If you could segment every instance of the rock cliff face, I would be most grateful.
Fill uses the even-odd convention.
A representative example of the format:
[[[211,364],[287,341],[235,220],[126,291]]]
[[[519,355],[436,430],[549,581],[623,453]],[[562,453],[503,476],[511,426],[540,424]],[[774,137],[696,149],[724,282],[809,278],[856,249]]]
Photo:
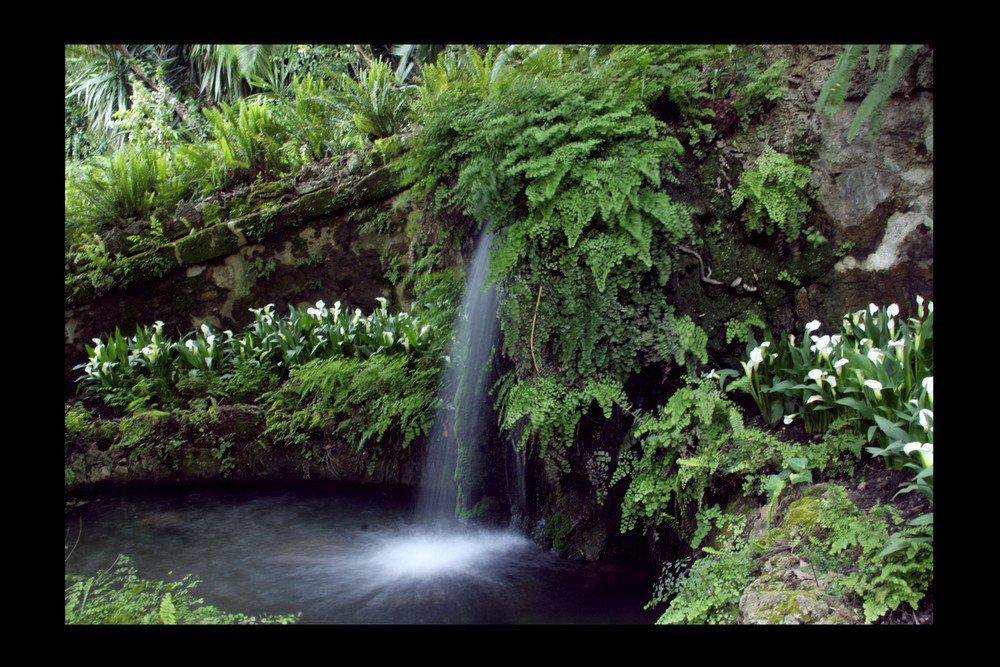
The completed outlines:
[[[904,315],[909,315],[917,295],[933,298],[933,51],[923,53],[897,87],[882,116],[878,135],[862,132],[848,144],[848,131],[863,98],[870,90],[876,76],[863,63],[852,81],[843,107],[831,116],[815,111],[816,100],[842,48],[835,46],[785,46],[765,48],[767,59],[787,62],[790,86],[783,98],[751,128],[720,138],[702,170],[712,164],[716,178],[704,195],[708,210],[713,215],[738,214],[712,201],[728,203],[742,171],[750,167],[768,146],[810,167],[815,190],[807,225],[821,234],[825,242],[817,246],[800,239],[788,243],[777,234],[772,240],[751,237],[740,242],[775,252],[762,254],[757,267],[742,268],[744,282],[755,272],[759,278],[756,295],[771,309],[771,321],[797,333],[802,323],[816,319],[836,329],[843,314],[872,304],[898,303]],[[780,281],[768,273],[767,259],[795,269]],[[732,260],[724,256],[730,248],[722,245],[711,259],[712,265],[725,267]],[[769,282],[780,294],[769,292]]]
[[[886,109],[878,137],[859,136],[850,144],[846,143],[847,130],[860,102],[850,98],[844,108],[828,119],[819,119],[822,140],[812,163],[818,203],[833,229],[833,244],[845,253],[800,296],[800,314],[805,320],[815,316],[824,321],[836,321],[843,312],[859,309],[871,302],[882,304],[896,302],[909,313],[917,295],[933,298],[933,61],[929,58],[915,64]],[[811,88],[822,84],[825,68],[812,67]]]

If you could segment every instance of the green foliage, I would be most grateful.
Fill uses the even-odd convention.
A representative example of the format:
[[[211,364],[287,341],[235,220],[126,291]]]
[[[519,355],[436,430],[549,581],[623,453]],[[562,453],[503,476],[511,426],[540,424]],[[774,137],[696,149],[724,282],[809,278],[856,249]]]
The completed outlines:
[[[740,87],[738,96],[733,105],[743,125],[747,127],[750,123],[751,116],[764,110],[767,105],[776,101],[787,91],[786,61],[777,61],[761,71],[756,67],[751,66],[746,74],[746,82]]]
[[[440,368],[412,363],[402,357],[377,356],[367,359],[340,357],[315,360],[293,369],[288,382],[277,392],[267,398],[273,404],[268,414],[267,434],[276,440],[291,444],[302,442],[312,434],[327,434],[340,442],[348,443],[356,452],[367,448],[375,452],[374,445],[396,439],[404,449],[416,438],[427,433],[433,422]]]
[[[740,175],[740,184],[732,196],[732,205],[739,208],[745,201],[749,220],[746,228],[752,232],[764,230],[769,235],[774,233],[776,227],[791,241],[799,237],[810,207],[809,201],[812,196],[811,168],[797,164],[788,156],[777,152],[767,146],[754,166]]]
[[[107,157],[96,157],[75,171],[72,180],[67,183],[65,208],[67,229],[79,233],[98,231],[140,219],[147,220],[157,208],[167,208],[176,203],[186,190],[186,186],[172,173],[167,154],[161,150],[128,145]]]
[[[727,514],[717,505],[704,505],[697,513],[695,530],[690,543],[696,554],[665,563],[660,577],[655,585],[653,599],[647,604],[648,608],[660,603],[669,603],[656,624],[731,624],[736,623],[740,598],[757,566],[745,534],[747,518],[740,514]],[[709,535],[713,536],[711,545],[701,545]]]
[[[288,624],[297,622],[301,614],[256,617],[225,612],[204,603],[202,599],[194,597],[192,591],[200,581],[189,574],[179,581],[169,582],[140,579],[128,556],[120,555],[112,566],[92,577],[66,574],[65,603],[65,621],[67,625],[193,625],[216,624],[246,625],[259,624]]]
[[[912,540],[898,550],[888,553],[883,550],[890,532],[900,525],[898,513],[890,507],[876,507],[866,513],[860,511],[847,497],[846,491],[841,486],[831,485],[819,510],[818,516],[821,533],[809,536],[809,545],[802,545],[813,558],[814,565],[824,571],[842,572],[843,576],[835,578],[831,583],[835,591],[848,593],[862,604],[866,622],[870,623],[904,603],[915,609],[929,589],[933,573],[933,544],[930,539]],[[914,530],[927,538],[932,534],[929,527],[919,527]]]
[[[114,127],[124,134],[129,144],[145,148],[157,147],[165,149],[179,140],[181,135],[174,125],[174,105],[171,101],[172,95],[165,80],[163,67],[157,69],[155,80],[156,88],[150,88],[140,82],[130,73],[130,79],[132,91],[131,104],[128,109],[120,109],[114,113]]]
[[[673,243],[692,233],[689,208],[670,199],[661,188],[682,147],[650,113],[641,94],[654,90],[662,80],[636,90],[625,71],[635,53],[601,65],[595,60],[573,56],[557,65],[558,50],[541,50],[526,54],[511,49],[463,56],[442,56],[434,67],[425,69],[423,101],[434,109],[413,139],[413,149],[404,157],[409,178],[442,208],[456,210],[477,220],[491,219],[499,241],[491,257],[491,271],[503,295],[501,314],[505,347],[514,359],[530,359],[529,347],[536,350],[541,367],[568,374],[568,384],[605,372],[621,379],[638,367],[642,331],[654,317],[643,304],[642,283],[661,284],[669,275]],[[698,341],[686,339],[695,355]]]
[[[689,380],[687,385],[677,390],[655,415],[641,415],[631,433],[637,446],[622,454],[613,482],[628,478],[628,486],[622,504],[621,532],[625,533],[641,524],[644,530],[654,530],[665,521],[689,537],[692,530],[690,509],[700,507],[705,491],[710,488],[714,477],[747,470],[754,464],[742,456],[737,448],[729,447],[733,440],[741,438],[744,430],[742,416],[737,407],[710,380]]]
[[[889,464],[915,471],[915,478],[902,491],[918,491],[933,501],[933,304],[917,298],[917,316],[901,321],[896,303],[882,309],[874,305],[844,317],[841,333],[830,335],[813,334],[822,326],[818,321],[808,323],[804,334],[797,343],[793,335],[776,342],[768,339],[758,346],[752,337],[747,345],[749,361],[742,362],[745,377],[738,385],[753,396],[766,420],[775,425],[783,417],[786,424],[801,416],[808,431],[823,432],[838,418],[853,419],[857,432],[867,433],[867,441],[878,443],[868,448],[869,453],[885,457]]]
[[[402,84],[389,64],[382,60],[376,59],[357,78],[341,75],[338,103],[345,111],[345,117],[350,118],[358,131],[372,139],[391,136],[402,131],[409,120],[409,107],[416,90],[415,86]]]
[[[538,443],[541,455],[545,455],[551,446],[562,448],[572,446],[577,425],[584,414],[588,412],[595,401],[605,418],[609,417],[614,405],[627,406],[627,401],[621,384],[608,377],[589,378],[578,387],[566,386],[563,380],[556,376],[538,376],[518,382],[511,374],[500,380],[497,389],[497,407],[499,411],[499,425],[507,433],[519,433],[517,445],[523,448],[533,439]]]
[[[94,45],[86,47],[66,48],[66,97],[83,109],[91,138],[104,146],[109,142],[116,142],[114,126],[114,114],[129,107],[132,91],[129,66],[123,55],[110,45]],[[148,45],[138,48],[131,44],[132,54],[136,60],[145,60],[151,57],[153,49]]]
[[[881,46],[876,44],[868,45],[868,69],[877,70],[877,80],[858,107],[848,133],[847,142],[851,143],[867,120],[869,122],[869,132],[877,137],[880,128],[882,115],[895,88],[914,62],[917,56],[923,49],[923,45],[913,44],[894,44],[889,46],[879,68]],[[858,66],[861,54],[867,45],[855,44],[845,46],[817,99],[816,110],[830,114],[842,107],[848,91],[848,85]]]
[[[272,305],[252,310],[255,320],[237,334],[227,330],[218,335],[207,322],[173,342],[164,334],[162,321],[152,327],[140,326],[132,337],[124,336],[118,328],[107,340],[94,338],[94,346],[87,345],[88,361],[77,366],[83,373],[78,379],[81,390],[94,394],[103,394],[113,404],[132,405],[141,389],[166,399],[175,394],[180,379],[204,375],[223,380],[219,391],[227,387],[242,394],[252,387],[271,385],[279,372],[312,360],[346,356],[367,359],[377,355],[402,356],[435,367],[442,356],[450,324],[433,326],[405,312],[389,313],[385,298],[379,298],[379,306],[366,318],[358,308],[352,313],[342,310],[338,301],[330,310],[322,301],[303,312],[291,306],[288,317],[274,316]]]
[[[213,109],[205,109],[204,113],[211,135],[208,145],[216,149],[221,158],[215,169],[221,169],[223,176],[211,174],[207,182],[216,190],[236,182],[250,180],[259,174],[269,175],[291,170],[299,162],[283,150],[284,132],[270,103],[258,98],[254,101],[242,100],[234,106],[224,103]]]
[[[687,569],[683,569],[686,563],[682,560],[666,567],[657,585],[657,596],[648,604],[669,601],[669,605],[657,621],[657,625],[703,625],[732,624],[736,622],[740,598],[754,569],[754,561],[747,550],[729,552],[706,548],[706,554],[693,562]]]
[[[735,340],[747,342],[752,333],[753,327],[763,330],[767,328],[766,324],[757,314],[751,313],[740,319],[735,318],[731,319],[726,322],[726,342],[730,343]]]
[[[341,155],[359,147],[352,133],[348,131],[340,117],[334,113],[335,103],[333,95],[326,92],[321,83],[316,81],[310,76],[300,79],[296,78],[292,84],[293,101],[287,110],[286,115],[283,121],[289,134],[289,146],[298,148],[303,157],[309,159],[319,159],[329,156]]]

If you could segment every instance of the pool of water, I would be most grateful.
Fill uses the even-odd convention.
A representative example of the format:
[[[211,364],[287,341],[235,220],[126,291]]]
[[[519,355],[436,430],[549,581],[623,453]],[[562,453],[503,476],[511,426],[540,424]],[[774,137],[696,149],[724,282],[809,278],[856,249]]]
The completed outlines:
[[[621,563],[572,561],[560,558],[517,533],[505,530],[470,527],[435,529],[413,523],[411,503],[380,492],[260,487],[251,489],[195,489],[102,495],[66,512],[67,573],[93,575],[112,564],[119,553],[129,555],[141,578],[174,581],[190,573],[202,580],[193,593],[214,607],[247,615],[302,613],[301,624],[651,624],[658,614],[642,610],[651,593],[652,579],[647,570]]]

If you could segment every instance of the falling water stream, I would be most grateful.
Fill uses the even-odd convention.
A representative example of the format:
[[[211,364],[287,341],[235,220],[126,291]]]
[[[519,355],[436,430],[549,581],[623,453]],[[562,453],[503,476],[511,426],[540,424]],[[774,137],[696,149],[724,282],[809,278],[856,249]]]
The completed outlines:
[[[651,595],[651,574],[644,568],[606,562],[592,563],[562,559],[513,530],[477,526],[455,520],[461,482],[454,481],[460,442],[474,442],[488,423],[482,375],[497,336],[496,295],[493,289],[484,290],[490,236],[482,237],[467,275],[467,288],[442,391],[442,404],[429,441],[425,475],[416,502],[388,491],[324,486],[203,487],[120,492],[97,497],[66,513],[67,572],[91,576],[108,567],[119,553],[129,555],[141,578],[176,581],[189,572],[201,580],[195,594],[219,609],[252,615],[302,613],[301,624],[463,624],[652,623],[656,615],[642,608]],[[523,479],[514,480],[515,495],[523,493]],[[515,455],[517,475],[524,475]]]

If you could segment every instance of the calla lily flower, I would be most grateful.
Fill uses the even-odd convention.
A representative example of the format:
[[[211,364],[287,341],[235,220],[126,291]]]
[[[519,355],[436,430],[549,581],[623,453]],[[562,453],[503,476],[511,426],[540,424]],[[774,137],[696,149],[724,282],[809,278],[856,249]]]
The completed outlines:
[[[928,443],[912,442],[904,445],[904,452],[907,454],[917,452],[922,464],[924,468],[930,467],[933,463],[933,443]]]
[[[925,431],[929,431],[932,427],[933,417],[933,412],[928,409],[921,409],[918,414],[918,418],[921,425]]]

